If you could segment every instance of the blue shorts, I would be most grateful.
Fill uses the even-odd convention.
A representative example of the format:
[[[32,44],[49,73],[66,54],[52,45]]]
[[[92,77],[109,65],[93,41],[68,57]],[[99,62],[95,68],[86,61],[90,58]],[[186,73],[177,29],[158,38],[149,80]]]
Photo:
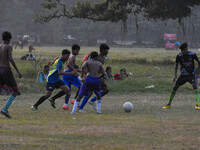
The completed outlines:
[[[62,86],[66,84],[61,80],[57,81],[59,82],[53,83],[49,83],[47,82],[46,90],[48,91],[52,91],[56,88],[60,88]]]
[[[71,84],[72,84],[76,87],[80,87],[82,85],[79,79],[77,79],[79,78],[74,75],[63,75],[63,81],[69,88],[71,91]],[[68,71],[64,71],[67,72],[72,72],[72,70],[66,70]]]
[[[101,82],[99,77],[95,77],[87,76],[84,83],[83,84],[80,90],[79,95],[80,96],[86,96],[90,93],[88,92],[93,92],[97,95],[101,95]]]

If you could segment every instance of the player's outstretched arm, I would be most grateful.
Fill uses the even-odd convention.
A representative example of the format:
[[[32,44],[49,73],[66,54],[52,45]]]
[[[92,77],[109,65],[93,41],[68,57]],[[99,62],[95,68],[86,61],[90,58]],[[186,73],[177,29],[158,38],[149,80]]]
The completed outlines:
[[[18,69],[18,68],[12,56],[12,48],[10,45],[8,48],[9,58],[9,60],[17,72],[20,79],[22,76],[22,75]]]
[[[58,74],[61,75],[75,75],[76,73],[74,71],[70,72],[63,72],[62,70],[58,70]]]

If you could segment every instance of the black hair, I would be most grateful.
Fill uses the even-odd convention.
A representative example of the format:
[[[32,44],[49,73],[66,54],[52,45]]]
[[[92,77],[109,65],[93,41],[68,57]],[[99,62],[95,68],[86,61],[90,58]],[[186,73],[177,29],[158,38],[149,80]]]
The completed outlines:
[[[94,52],[91,52],[90,57],[91,55],[91,59],[96,59],[98,57],[98,53],[96,51],[92,51]]]
[[[49,65],[45,65],[44,68],[47,68],[48,67],[49,69]]]
[[[104,43],[100,45],[100,52],[102,52],[104,50],[109,50],[110,49],[108,45]]]
[[[65,49],[62,51],[62,55],[69,54],[70,54],[70,51],[68,49]]]
[[[111,69],[111,67],[109,66],[107,66],[105,71],[107,72],[107,71]]]
[[[125,70],[127,69],[124,68],[120,69],[120,72],[124,71],[125,72],[127,71]]]
[[[72,50],[80,50],[80,46],[76,44],[75,43],[72,47]]]
[[[180,50],[181,48],[181,52],[182,51],[189,46],[188,45],[187,43],[182,43],[179,48]]]
[[[5,41],[12,39],[12,36],[10,32],[6,31],[2,33],[2,40]]]

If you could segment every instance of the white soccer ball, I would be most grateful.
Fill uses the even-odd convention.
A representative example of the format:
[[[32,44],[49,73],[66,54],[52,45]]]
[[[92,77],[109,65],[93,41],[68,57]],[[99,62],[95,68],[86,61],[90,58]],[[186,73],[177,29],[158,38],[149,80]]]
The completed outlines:
[[[123,104],[123,108],[126,113],[127,111],[127,113],[132,111],[133,110],[133,106],[131,102],[126,102]]]

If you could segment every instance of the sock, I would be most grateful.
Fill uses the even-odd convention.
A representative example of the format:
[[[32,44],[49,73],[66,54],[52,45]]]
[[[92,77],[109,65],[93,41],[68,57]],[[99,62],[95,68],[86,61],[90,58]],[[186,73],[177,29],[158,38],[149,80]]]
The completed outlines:
[[[97,112],[101,111],[101,100],[97,100]]]
[[[80,102],[76,101],[75,101],[72,111],[72,113],[75,113],[78,106]]]
[[[15,98],[12,94],[8,99],[4,107],[3,106],[3,110],[7,111],[10,106],[14,100]]]
[[[60,97],[61,97],[66,94],[63,90],[61,91],[51,98],[54,100]]]
[[[91,101],[94,102],[95,102],[97,98],[96,97],[96,96],[92,98]],[[101,97],[105,96],[104,95],[103,90],[101,93]]]
[[[68,103],[70,96],[68,93],[65,97],[65,104],[69,104]]]
[[[196,104],[199,104],[199,90],[197,89],[194,90],[195,92]]]
[[[79,108],[79,110],[82,109],[83,109],[83,108],[86,104],[88,102],[89,98],[85,96]]]
[[[47,99],[45,96],[43,96],[35,103],[37,104],[33,105],[37,107]]]
[[[172,90],[170,93],[169,101],[168,104],[171,105],[171,103],[176,93],[176,91]]]

